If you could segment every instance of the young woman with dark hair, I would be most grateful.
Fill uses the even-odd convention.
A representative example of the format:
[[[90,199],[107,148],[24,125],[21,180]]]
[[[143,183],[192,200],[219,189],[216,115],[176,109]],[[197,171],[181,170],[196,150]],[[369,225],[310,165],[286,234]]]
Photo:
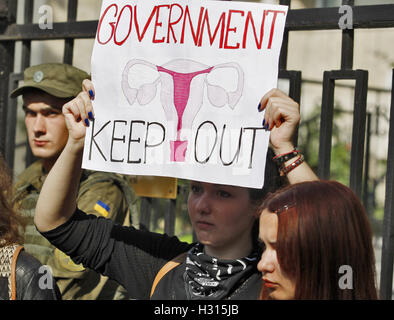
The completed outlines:
[[[54,245],[71,257],[74,261],[99,272],[117,281],[125,287],[133,299],[258,299],[261,283],[261,275],[256,268],[260,251],[253,240],[253,230],[259,215],[259,206],[266,193],[276,189],[275,182],[278,168],[272,165],[272,153],[268,162],[265,186],[263,190],[255,190],[235,186],[196,181],[191,181],[188,202],[188,213],[199,242],[192,244],[181,242],[175,237],[120,226],[107,219],[87,215],[76,207],[75,197],[79,179],[86,129],[85,121],[92,121],[93,107],[87,93],[91,91],[94,97],[94,86],[86,79],[83,84],[84,90],[78,97],[63,107],[63,111],[69,131],[69,139],[65,148],[46,179],[37,204],[35,215],[35,223],[39,231]],[[266,109],[265,122],[271,131],[270,139],[273,150],[277,156],[294,150],[293,137],[299,118],[299,105],[282,92],[276,89],[267,93],[261,100],[260,110]],[[299,164],[296,169],[286,174],[290,183],[317,178],[305,162]],[[179,264],[158,281],[157,276],[174,258]],[[295,160],[293,155],[284,162],[287,166]]]
[[[265,248],[257,269],[264,275],[260,299],[377,299],[377,292],[375,282],[375,262],[372,241],[372,232],[366,212],[355,194],[347,187],[335,181],[314,181],[291,185],[268,196],[262,206],[262,213],[260,217],[260,230],[259,237]]]

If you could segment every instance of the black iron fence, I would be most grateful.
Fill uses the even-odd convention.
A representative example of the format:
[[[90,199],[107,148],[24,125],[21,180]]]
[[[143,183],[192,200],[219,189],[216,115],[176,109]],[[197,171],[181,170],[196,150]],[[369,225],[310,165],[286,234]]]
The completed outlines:
[[[360,29],[394,28],[394,4],[359,6],[355,6],[354,0],[342,0],[342,6],[351,6],[353,14],[352,28],[342,28],[341,68],[337,70],[327,70],[322,75],[322,97],[320,119],[320,129],[317,172],[320,178],[330,178],[331,168],[332,133],[335,108],[334,103],[334,93],[337,80],[354,80],[354,96],[350,164],[349,185],[364,202],[366,206],[369,177],[368,169],[370,152],[371,118],[367,110],[367,96],[371,89],[368,85],[368,70],[353,70],[354,46],[354,30]],[[53,29],[41,29],[33,21],[34,0],[24,0],[24,23],[16,24],[16,16],[19,0],[0,0],[0,152],[12,168],[14,162],[15,148],[16,114],[15,101],[8,98],[9,93],[24,76],[20,73],[14,73],[15,45],[18,41],[22,43],[21,70],[29,66],[31,55],[31,42],[38,40],[64,40],[65,44],[63,58],[64,63],[73,64],[74,40],[79,39],[91,39],[95,37],[98,21],[77,21],[78,0],[68,0],[67,22],[53,23]],[[289,33],[294,31],[321,30],[339,30],[339,7],[324,8],[296,9],[289,10],[280,60],[280,68],[279,77],[289,81],[289,95],[299,103],[301,99],[301,90],[303,81],[301,71],[287,70]],[[380,298],[391,299],[393,287],[394,227],[394,91],[392,87],[390,114],[387,118],[389,122],[388,143],[384,213],[382,228],[383,243],[382,248],[380,282]],[[176,201],[169,200],[165,215],[165,232],[173,235],[174,231]],[[150,216],[150,209],[155,203],[146,198],[141,208],[141,222],[149,226]],[[33,160],[29,151],[26,158],[27,165]],[[290,5],[291,0],[280,0],[279,4]],[[394,71],[392,84],[394,84]],[[393,46],[393,42],[387,44]]]

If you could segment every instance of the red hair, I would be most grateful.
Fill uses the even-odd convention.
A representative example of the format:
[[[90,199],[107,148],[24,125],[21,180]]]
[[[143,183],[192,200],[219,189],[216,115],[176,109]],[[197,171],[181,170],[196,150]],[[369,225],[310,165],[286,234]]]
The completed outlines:
[[[276,248],[278,261],[283,272],[295,282],[295,299],[377,299],[377,294],[375,280],[375,261],[372,240],[372,232],[368,218],[364,208],[354,193],[347,187],[335,181],[314,181],[291,185],[269,196],[262,205],[262,210],[267,209],[272,212],[278,212],[278,231]],[[352,289],[341,288],[339,284],[343,275],[340,271],[340,266],[350,266],[352,271]],[[261,294],[262,299],[268,298],[264,285]]]

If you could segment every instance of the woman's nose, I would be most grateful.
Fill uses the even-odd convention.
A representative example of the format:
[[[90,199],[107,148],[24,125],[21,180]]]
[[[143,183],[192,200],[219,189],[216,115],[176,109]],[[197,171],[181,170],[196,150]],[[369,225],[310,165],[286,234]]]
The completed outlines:
[[[207,192],[203,192],[200,196],[196,202],[196,210],[200,213],[204,213],[206,214],[210,212],[210,202],[209,195]]]
[[[257,265],[257,269],[262,273],[273,272],[274,270],[273,253],[269,250],[265,250],[263,253],[259,262]]]

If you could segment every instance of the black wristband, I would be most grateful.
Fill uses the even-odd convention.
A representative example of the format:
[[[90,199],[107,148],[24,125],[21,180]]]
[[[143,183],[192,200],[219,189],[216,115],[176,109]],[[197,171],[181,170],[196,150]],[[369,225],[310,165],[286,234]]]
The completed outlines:
[[[274,157],[273,156],[273,161],[277,163],[280,166],[284,164],[287,161],[291,159],[300,154],[300,152],[296,149],[293,150],[293,151],[286,153],[278,155]]]

